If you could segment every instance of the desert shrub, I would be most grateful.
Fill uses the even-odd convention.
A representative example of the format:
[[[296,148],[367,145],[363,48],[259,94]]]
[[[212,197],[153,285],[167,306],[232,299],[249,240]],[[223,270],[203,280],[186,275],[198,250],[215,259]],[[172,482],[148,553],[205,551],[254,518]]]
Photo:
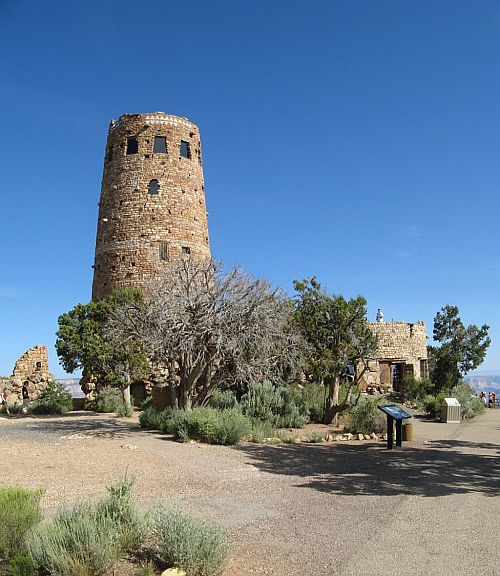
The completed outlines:
[[[120,391],[116,388],[110,387],[109,386],[101,389],[97,394],[95,399],[88,404],[88,409],[96,412],[107,413],[116,412],[119,406],[123,401]]]
[[[309,421],[314,422],[323,422],[325,411],[325,387],[319,384],[308,382],[303,385],[295,385],[290,390],[292,399],[302,412],[308,415]]]
[[[266,438],[278,437],[278,434],[275,428],[269,421],[265,421],[254,419],[252,422],[252,427],[250,435],[250,441],[256,443],[261,443]]]
[[[6,576],[36,576],[37,572],[36,567],[30,555],[24,552],[17,552],[8,563],[6,571]]]
[[[51,381],[43,391],[40,396],[32,405],[32,412],[39,414],[62,414],[72,410],[72,397],[70,392],[65,388],[63,384]]]
[[[18,487],[0,487],[0,557],[9,558],[19,551],[23,546],[27,532],[42,519],[42,514],[40,506],[40,501],[44,492],[42,489],[34,490]]]
[[[239,443],[242,439],[250,434],[252,422],[237,410],[224,410],[220,411],[209,407],[197,407],[190,411],[172,410],[166,415],[160,425],[160,429],[173,435],[176,440],[185,442],[191,439],[211,444],[217,444],[230,445]]]
[[[366,434],[383,432],[386,426],[384,414],[378,409],[378,407],[380,400],[375,398],[371,398],[361,397],[357,405],[352,408],[349,415],[349,428],[351,432]]]
[[[461,419],[469,419],[474,417],[483,412],[485,408],[484,404],[475,394],[474,390],[468,385],[462,382],[453,388],[449,394],[449,397],[453,397],[457,399],[461,405]]]
[[[125,404],[126,403],[122,401],[117,405],[116,412],[117,417],[125,417],[130,418],[133,414],[133,410],[132,406]]]
[[[307,442],[312,443],[320,443],[324,441],[324,435],[321,434],[317,432],[312,432],[308,434],[307,433],[306,438]]]
[[[308,419],[307,414],[301,412],[294,402],[291,394],[285,387],[275,387],[270,381],[265,381],[261,383],[251,383],[246,394],[242,398],[240,404],[243,414],[251,418],[269,422],[275,427],[303,427]]]
[[[421,403],[425,411],[431,416],[435,418],[439,417],[441,406],[444,399],[448,395],[446,391],[442,391],[436,396],[431,395],[427,395],[422,399]]]
[[[143,411],[149,408],[153,407],[153,398],[150,396],[143,400],[140,406],[140,410]]]
[[[156,546],[155,551],[160,560],[169,566],[175,566],[185,571],[188,576],[216,576],[222,573],[227,562],[229,551],[229,542],[224,532],[219,528],[202,520],[198,520],[189,515],[184,513],[177,509],[167,510],[160,508],[155,513],[153,517],[153,523]]]
[[[234,393],[230,390],[216,390],[210,399],[209,404],[210,406],[219,410],[236,409],[240,406]]]
[[[141,427],[147,429],[159,430],[163,420],[164,420],[166,415],[166,411],[160,411],[151,406],[149,406],[142,410],[139,416],[139,422]]]
[[[401,399],[404,401],[417,402],[426,396],[432,390],[433,386],[432,382],[428,379],[419,379],[412,377],[406,377],[402,380],[400,389]]]
[[[97,513],[95,505],[85,504],[66,510],[60,511],[56,518],[51,522],[40,525],[30,533],[27,543],[27,548],[38,570],[57,576],[100,576],[109,571],[120,555],[120,548],[119,537],[113,521],[109,516]]]
[[[141,546],[145,538],[147,526],[145,519],[140,513],[132,497],[132,489],[135,482],[135,478],[128,478],[126,476],[116,481],[115,483],[106,487],[108,493],[107,497],[97,503],[97,514],[110,518],[113,522],[119,536],[121,548],[125,550],[132,550]]]

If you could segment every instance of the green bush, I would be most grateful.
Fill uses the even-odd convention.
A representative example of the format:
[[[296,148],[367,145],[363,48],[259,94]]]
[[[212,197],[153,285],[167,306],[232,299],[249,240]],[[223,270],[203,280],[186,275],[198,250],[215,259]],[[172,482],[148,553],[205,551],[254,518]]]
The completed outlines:
[[[70,392],[65,388],[63,384],[54,382],[53,381],[48,383],[47,387],[42,392],[39,398],[32,405],[32,412],[39,414],[62,414],[72,410],[72,397]]]
[[[37,572],[36,567],[30,555],[23,552],[17,552],[9,562],[6,572],[7,576],[36,576]]]
[[[433,386],[432,382],[428,379],[419,379],[412,377],[405,377],[401,383],[400,391],[401,399],[404,401],[417,402],[425,397],[432,390]]]
[[[210,406],[219,410],[238,409],[239,405],[237,398],[231,390],[216,390],[210,399],[209,404]]]
[[[133,414],[133,410],[131,405],[127,405],[122,400],[118,405],[116,409],[116,415],[119,417],[125,417],[130,418]]]
[[[301,412],[308,415],[309,421],[314,422],[323,422],[325,411],[325,395],[326,391],[324,386],[312,382],[308,382],[303,385],[295,385],[290,390],[292,399]]]
[[[269,422],[275,427],[294,427],[299,428],[304,426],[308,419],[307,415],[301,412],[294,402],[290,393],[286,388],[280,387],[275,387],[270,381],[265,381],[261,383],[251,383],[246,394],[242,398],[240,404],[243,414],[251,418]]]
[[[34,490],[18,487],[0,487],[0,558],[10,558],[22,548],[24,543],[27,532],[42,519],[42,514],[40,506],[40,501],[44,491],[43,489]]]
[[[151,406],[149,406],[142,410],[139,416],[139,422],[141,427],[147,429],[160,430],[160,426],[163,420],[165,415],[165,411],[160,411]]]
[[[88,409],[96,412],[107,413],[116,412],[121,403],[123,402],[121,392],[117,388],[111,387],[103,387],[97,394],[95,399],[88,404]]]
[[[461,405],[461,419],[470,419],[482,413],[485,409],[485,405],[476,395],[473,389],[468,385],[464,383],[460,383],[451,390],[449,396],[457,399]]]
[[[123,550],[132,550],[141,546],[145,540],[147,524],[144,518],[140,513],[132,498],[132,489],[135,482],[135,478],[128,478],[125,476],[117,481],[113,484],[106,487],[108,493],[107,497],[97,503],[97,514],[110,518],[113,522],[116,528],[119,538],[120,545]]]
[[[163,416],[160,425],[161,430],[173,434],[176,440],[185,442],[191,439],[211,444],[217,444],[230,445],[239,443],[242,439],[250,434],[251,428],[251,421],[235,409],[221,411],[208,407],[198,407],[190,411],[170,410]]]
[[[261,443],[265,438],[269,438],[278,437],[278,433],[275,428],[270,422],[254,419],[252,422],[252,427],[250,437],[250,441],[256,443]]]
[[[153,517],[153,522],[156,545],[155,551],[159,559],[167,565],[177,567],[185,571],[188,576],[216,576],[222,574],[228,559],[229,549],[229,542],[224,532],[219,528],[204,521],[195,519],[191,516],[176,509],[168,510],[158,509]]]
[[[386,426],[385,417],[378,407],[381,399],[361,397],[357,405],[352,408],[349,415],[349,428],[351,432],[365,434],[369,434],[373,432],[378,433],[385,431]]]
[[[109,571],[120,555],[120,548],[119,537],[114,522],[110,517],[96,512],[96,506],[91,504],[85,504],[66,510],[61,511],[52,522],[41,525],[31,532],[27,541],[27,548],[37,568],[41,571],[57,576],[100,576]]]

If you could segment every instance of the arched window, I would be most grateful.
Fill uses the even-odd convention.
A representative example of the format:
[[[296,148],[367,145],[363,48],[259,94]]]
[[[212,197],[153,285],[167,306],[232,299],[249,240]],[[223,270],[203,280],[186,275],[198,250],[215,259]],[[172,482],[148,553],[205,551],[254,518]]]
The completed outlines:
[[[154,179],[150,181],[148,187],[148,193],[151,195],[155,195],[159,193],[159,185],[158,180]]]

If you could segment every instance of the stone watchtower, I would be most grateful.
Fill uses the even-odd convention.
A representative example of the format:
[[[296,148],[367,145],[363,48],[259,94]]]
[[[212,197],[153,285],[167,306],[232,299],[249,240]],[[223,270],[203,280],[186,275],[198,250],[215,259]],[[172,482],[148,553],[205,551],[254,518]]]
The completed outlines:
[[[106,148],[97,231],[92,299],[103,298],[118,288],[131,286],[146,289],[151,282],[161,277],[164,270],[171,262],[188,255],[196,260],[210,257],[200,138],[198,127],[186,119],[158,112],[150,114],[126,114],[110,124]]]

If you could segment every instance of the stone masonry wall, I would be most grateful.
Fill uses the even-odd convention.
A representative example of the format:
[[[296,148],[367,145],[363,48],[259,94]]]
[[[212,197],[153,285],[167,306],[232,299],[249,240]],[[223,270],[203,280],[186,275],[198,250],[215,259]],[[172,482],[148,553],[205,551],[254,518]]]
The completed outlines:
[[[188,255],[194,259],[210,257],[207,217],[204,188],[200,137],[198,128],[187,119],[159,113],[122,115],[118,122],[111,121],[107,141],[99,209],[94,268],[93,299],[105,297],[117,288],[135,286],[146,290],[150,283],[161,277],[163,271],[171,262]],[[155,137],[166,139],[167,151],[154,151]]]
[[[377,358],[369,362],[369,370],[365,373],[362,383],[362,388],[385,386],[392,388],[391,367],[395,365],[399,365],[408,370],[417,378],[427,377],[427,338],[425,322],[419,321],[414,323],[398,322],[392,322],[370,323],[371,330],[378,336],[378,345]],[[403,376],[408,375],[404,372]]]
[[[48,350],[46,346],[42,345],[37,345],[29,349],[16,361],[11,377],[0,377],[0,387],[2,391],[5,387],[10,391],[9,399],[9,403],[22,402],[22,388],[24,381],[29,380],[28,391],[29,389],[30,400],[34,400],[38,398],[49,382],[54,380],[54,376],[50,373],[48,363]]]

